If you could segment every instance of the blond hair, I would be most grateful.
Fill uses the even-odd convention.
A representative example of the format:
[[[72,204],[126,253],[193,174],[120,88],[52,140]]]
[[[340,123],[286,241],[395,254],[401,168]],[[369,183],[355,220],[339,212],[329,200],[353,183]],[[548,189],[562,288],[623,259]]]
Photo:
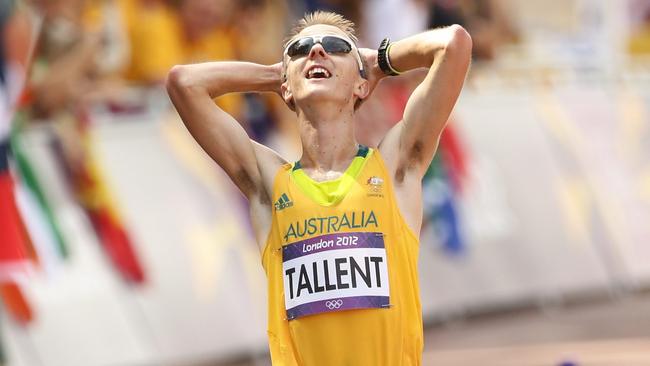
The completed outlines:
[[[293,27],[283,42],[283,48],[285,48],[291,40],[303,30],[308,27],[315,25],[328,25],[336,27],[342,31],[356,44],[358,40],[355,33],[355,24],[341,15],[333,12],[319,11],[321,10],[306,14]]]

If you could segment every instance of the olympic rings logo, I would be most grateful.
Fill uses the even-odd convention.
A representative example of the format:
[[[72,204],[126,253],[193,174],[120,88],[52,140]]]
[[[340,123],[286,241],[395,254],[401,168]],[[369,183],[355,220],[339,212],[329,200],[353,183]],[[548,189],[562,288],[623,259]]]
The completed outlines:
[[[326,307],[331,310],[338,309],[343,305],[343,300],[339,299],[334,300],[326,301],[325,304]]]

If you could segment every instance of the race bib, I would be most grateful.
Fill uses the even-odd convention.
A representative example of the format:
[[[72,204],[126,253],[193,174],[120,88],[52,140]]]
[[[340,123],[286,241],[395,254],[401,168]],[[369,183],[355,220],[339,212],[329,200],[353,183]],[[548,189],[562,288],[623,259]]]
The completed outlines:
[[[356,232],[354,233],[340,233],[324,235],[283,246],[283,263],[285,306],[288,320],[304,316],[342,310],[369,308],[389,308],[389,287],[386,252],[382,233],[372,232]]]

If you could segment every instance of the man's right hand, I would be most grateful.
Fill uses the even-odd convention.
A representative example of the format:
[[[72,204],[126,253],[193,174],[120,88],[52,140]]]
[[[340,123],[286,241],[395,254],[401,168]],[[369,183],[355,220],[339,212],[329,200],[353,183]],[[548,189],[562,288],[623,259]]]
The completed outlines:
[[[283,82],[283,66],[282,62],[277,63],[269,66],[276,71],[279,76],[279,81],[272,89],[272,91],[279,95],[281,97],[282,97],[281,86]]]

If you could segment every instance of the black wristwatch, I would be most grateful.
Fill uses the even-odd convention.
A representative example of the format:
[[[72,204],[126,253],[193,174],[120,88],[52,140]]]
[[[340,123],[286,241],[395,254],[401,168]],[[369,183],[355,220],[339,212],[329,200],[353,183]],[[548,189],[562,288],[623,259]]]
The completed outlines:
[[[401,74],[393,68],[388,57],[388,50],[390,46],[390,38],[384,38],[381,42],[378,51],[378,65],[383,72],[387,75],[395,76]]]

